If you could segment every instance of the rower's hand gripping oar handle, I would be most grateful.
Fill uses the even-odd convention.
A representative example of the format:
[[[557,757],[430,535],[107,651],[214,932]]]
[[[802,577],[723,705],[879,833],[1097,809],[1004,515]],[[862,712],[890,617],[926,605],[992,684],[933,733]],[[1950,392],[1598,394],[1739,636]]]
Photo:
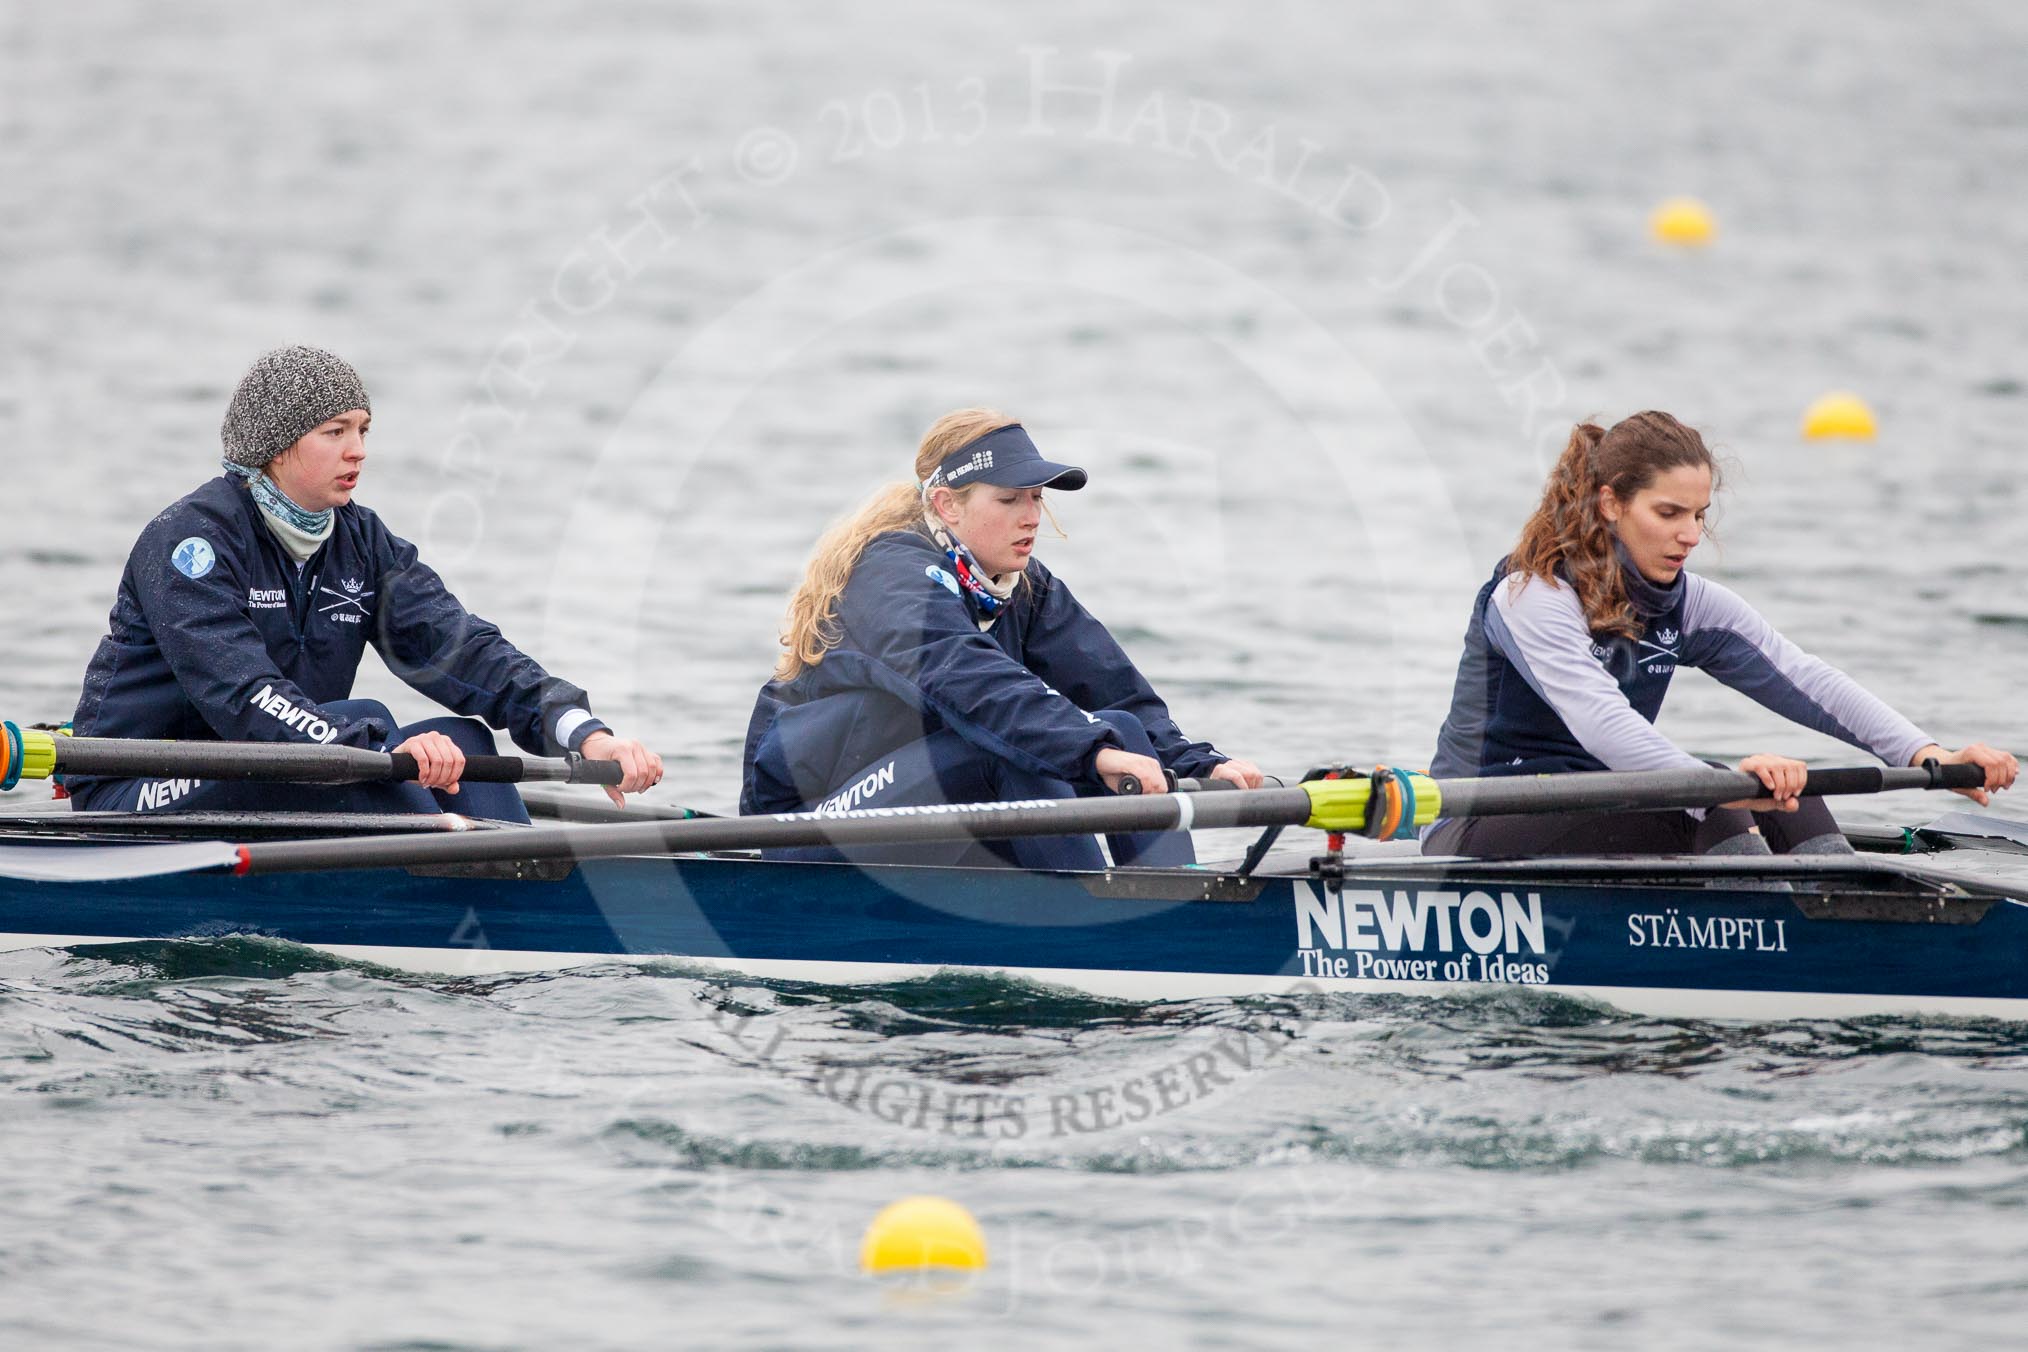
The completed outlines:
[[[1196,793],[1237,789],[1241,786],[1230,781],[1208,778],[1180,777],[1165,769],[1164,777],[1168,792],[1174,793]],[[1118,796],[1138,796],[1142,791],[1141,781],[1135,776],[1128,774],[1121,777],[1119,787],[1116,792]]]
[[[460,782],[490,783],[553,782],[618,786],[624,779],[624,768],[618,761],[590,760],[577,753],[569,753],[555,761],[512,756],[467,755]],[[408,782],[418,779],[418,767],[414,756],[403,752],[389,753],[391,781]]]

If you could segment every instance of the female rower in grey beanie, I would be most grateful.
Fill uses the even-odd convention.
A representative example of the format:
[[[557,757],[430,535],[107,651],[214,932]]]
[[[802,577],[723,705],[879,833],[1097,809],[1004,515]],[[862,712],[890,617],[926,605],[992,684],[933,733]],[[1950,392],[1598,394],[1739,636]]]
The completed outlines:
[[[262,355],[239,382],[222,423],[224,475],[209,482],[150,521],[130,556],[108,628],[88,670],[73,729],[86,736],[312,742],[401,750],[417,757],[418,784],[321,787],[72,778],[68,783],[78,808],[181,811],[301,808],[331,811],[446,810],[526,821],[526,810],[511,785],[471,785],[454,805],[466,756],[494,751],[488,726],[507,730],[520,747],[538,756],[568,750],[624,767],[614,801],[659,782],[661,759],[637,742],[621,740],[591,714],[584,691],[548,673],[489,623],[467,612],[411,546],[352,500],[365,459],[371,404],[359,374],[343,360],[318,348],[288,347]],[[383,705],[349,698],[359,661],[369,642],[408,685],[467,718],[440,718],[400,729]]]

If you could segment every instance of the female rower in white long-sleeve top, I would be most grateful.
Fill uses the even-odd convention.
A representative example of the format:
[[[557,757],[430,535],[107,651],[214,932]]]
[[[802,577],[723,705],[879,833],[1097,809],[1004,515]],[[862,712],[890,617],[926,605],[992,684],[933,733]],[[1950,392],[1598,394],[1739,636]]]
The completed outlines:
[[[2017,778],[2015,757],[1978,742],[1952,752],[1841,672],[1795,646],[1730,589],[1684,570],[1700,539],[1719,472],[1700,435],[1667,413],[1635,413],[1607,430],[1588,423],[1575,428],[1520,539],[1477,596],[1447,718],[1430,771],[1439,778],[1702,766],[1653,727],[1677,666],[1695,666],[1791,720],[1870,751],[1890,764],[1969,763],[1985,767],[1985,788],[1962,791],[1982,804]],[[1844,852],[1850,848],[1820,799],[1799,799],[1807,767],[1794,758],[1760,753],[1738,763],[1765,784],[1769,796],[1704,812],[1630,812],[1442,821],[1424,839],[1425,853],[1535,858],[1554,854]]]

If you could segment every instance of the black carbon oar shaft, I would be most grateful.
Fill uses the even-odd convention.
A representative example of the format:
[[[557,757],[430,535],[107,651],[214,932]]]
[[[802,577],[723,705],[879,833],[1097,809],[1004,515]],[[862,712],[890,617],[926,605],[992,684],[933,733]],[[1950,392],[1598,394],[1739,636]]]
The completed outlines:
[[[380,837],[242,845],[240,872],[263,873],[530,860],[581,859],[721,850],[929,843],[954,840],[1310,824],[1329,830],[1359,830],[1364,822],[1366,780],[1354,778],[1285,788],[863,810],[844,814],[799,814],[606,825],[550,826],[521,830],[392,839]],[[1424,781],[1441,793],[1444,815],[1508,815],[1558,811],[1643,810],[1714,806],[1763,794],[1758,778],[1742,772],[1715,769]],[[1900,788],[1972,787],[1983,782],[1983,772],[1973,765],[1898,770],[1866,768],[1812,772],[1808,793],[1858,793]]]
[[[245,846],[242,872],[259,873],[509,860],[578,859],[718,850],[926,843],[952,840],[1298,824],[1312,815],[1312,799],[1300,788],[1195,796],[1179,794],[876,810],[842,814],[798,814],[585,826],[560,826],[407,840],[393,850],[378,838],[260,843]]]
[[[1715,807],[1727,802],[1767,797],[1765,786],[1751,772],[1688,768],[1680,770],[1500,777],[1440,781],[1443,815],[1450,817],[1521,815],[1554,812],[1664,810]],[[1984,770],[1972,765],[1929,765],[1918,767],[1840,767],[1808,771],[1803,796],[1828,796],[1872,793],[1899,789],[1972,788],[1984,785]]]
[[[233,742],[196,742],[137,739],[52,737],[56,767],[63,772],[121,778],[177,778],[335,785],[413,781],[418,773],[413,756],[344,746]],[[575,756],[555,759],[497,756],[467,756],[463,781],[505,783],[544,781],[618,785],[624,772],[617,762],[587,761]]]

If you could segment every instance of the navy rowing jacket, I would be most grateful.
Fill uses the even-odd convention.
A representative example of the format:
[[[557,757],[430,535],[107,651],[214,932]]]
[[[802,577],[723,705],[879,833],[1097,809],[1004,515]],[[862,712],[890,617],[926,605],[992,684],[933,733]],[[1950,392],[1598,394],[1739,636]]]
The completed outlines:
[[[556,754],[558,720],[587,704],[585,692],[548,674],[486,621],[467,612],[410,544],[389,532],[374,512],[356,504],[339,506],[330,537],[300,569],[274,536],[241,480],[222,474],[161,513],[144,529],[127,562],[105,636],[90,662],[73,722],[77,736],[328,743],[378,748],[393,731],[374,719],[346,720],[324,715],[321,705],[349,697],[365,646],[372,643],[394,674],[437,703],[506,731],[530,754]],[[604,725],[580,712],[566,722],[570,749]],[[98,778],[68,777],[76,806],[89,809]]]
[[[748,814],[795,811],[830,794],[871,761],[926,735],[948,728],[987,753],[1027,770],[1073,782],[1090,779],[1093,757],[1120,738],[1087,711],[1114,709],[1130,712],[1144,725],[1164,765],[1181,776],[1201,776],[1226,758],[1207,743],[1187,740],[1163,703],[1110,634],[1038,560],[1030,559],[1022,582],[988,629],[951,574],[943,551],[922,531],[896,531],[870,541],[837,603],[838,645],[791,681],[770,681],[759,693],[745,744],[741,811]]]

